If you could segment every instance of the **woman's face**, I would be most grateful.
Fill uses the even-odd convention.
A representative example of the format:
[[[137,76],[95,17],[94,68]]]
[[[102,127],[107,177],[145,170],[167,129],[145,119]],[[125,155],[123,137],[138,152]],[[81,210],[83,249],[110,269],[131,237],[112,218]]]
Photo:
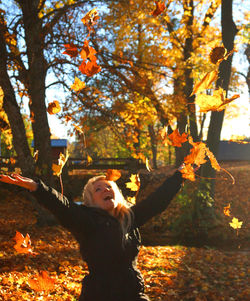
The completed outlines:
[[[112,212],[116,207],[118,203],[115,200],[115,194],[113,189],[109,181],[105,180],[97,180],[97,181],[93,183],[93,196],[92,194],[94,204],[100,208],[109,212]]]

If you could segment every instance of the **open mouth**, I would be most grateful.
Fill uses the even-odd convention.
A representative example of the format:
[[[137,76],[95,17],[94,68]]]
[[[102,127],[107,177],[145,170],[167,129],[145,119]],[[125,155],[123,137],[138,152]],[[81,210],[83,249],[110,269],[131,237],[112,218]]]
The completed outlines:
[[[112,200],[112,196],[106,196],[104,199],[104,201]]]

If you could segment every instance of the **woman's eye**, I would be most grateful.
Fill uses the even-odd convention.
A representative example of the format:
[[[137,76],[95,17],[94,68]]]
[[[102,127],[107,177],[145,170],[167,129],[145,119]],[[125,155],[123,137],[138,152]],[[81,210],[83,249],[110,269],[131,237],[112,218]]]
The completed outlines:
[[[96,191],[97,192],[101,190],[100,188],[96,188],[95,192]]]

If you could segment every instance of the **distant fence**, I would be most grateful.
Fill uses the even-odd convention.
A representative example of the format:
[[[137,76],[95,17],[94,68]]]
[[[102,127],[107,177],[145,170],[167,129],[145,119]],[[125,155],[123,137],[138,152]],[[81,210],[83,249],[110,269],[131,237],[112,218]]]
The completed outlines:
[[[69,157],[67,166],[68,170],[83,169],[129,169],[127,170],[134,169],[138,169],[145,168],[145,164],[140,161],[142,160],[138,160],[133,158],[98,158],[94,159],[90,162],[87,161],[89,160],[84,160],[77,158],[70,158]]]
[[[90,162],[81,158],[69,158],[65,166],[68,171],[74,170],[87,169],[125,169],[123,170],[140,169],[145,168],[145,164],[141,162],[142,161],[137,159],[131,158],[98,158],[94,159]],[[1,172],[15,172],[16,169],[20,167],[18,165],[16,162],[16,158],[0,156],[0,166]],[[54,160],[54,163],[57,163],[57,160]]]

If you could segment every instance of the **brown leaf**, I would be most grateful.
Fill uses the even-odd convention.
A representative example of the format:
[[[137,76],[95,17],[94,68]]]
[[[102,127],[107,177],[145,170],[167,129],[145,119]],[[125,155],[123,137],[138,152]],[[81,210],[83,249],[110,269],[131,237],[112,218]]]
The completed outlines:
[[[162,13],[165,9],[166,7],[165,8],[165,3],[160,1],[155,1],[155,4],[156,6],[154,10],[151,14],[152,15],[155,17],[156,17]]]
[[[227,52],[227,50],[222,46],[216,46],[218,47],[214,47],[210,53],[209,56],[210,61],[214,64],[215,64],[224,57]]]
[[[64,44],[64,45],[66,49],[63,53],[64,54],[66,54],[70,56],[71,57],[76,57],[78,54],[78,50],[76,45],[72,43],[68,44]]]

